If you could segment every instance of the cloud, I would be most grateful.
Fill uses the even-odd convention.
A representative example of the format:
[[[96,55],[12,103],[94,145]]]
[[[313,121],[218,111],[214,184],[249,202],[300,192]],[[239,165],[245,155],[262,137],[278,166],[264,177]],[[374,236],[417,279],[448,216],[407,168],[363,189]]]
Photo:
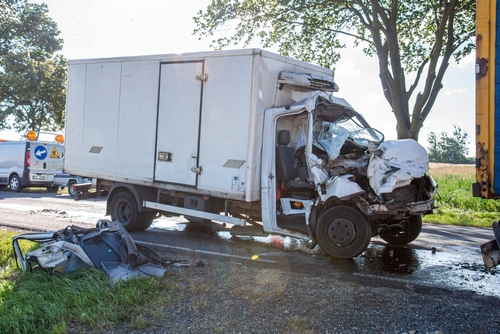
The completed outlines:
[[[475,53],[473,52],[465,57],[457,64],[453,61],[454,62],[450,62],[450,67],[456,67],[465,68],[469,67],[474,66],[476,60],[475,57]]]
[[[367,95],[367,100],[370,104],[374,105],[378,105],[383,104],[385,108],[385,103],[387,103],[387,102],[383,94],[382,93],[378,93],[372,92]]]
[[[467,92],[467,88],[456,88],[454,89],[446,89],[445,94],[445,95],[449,96],[457,94],[463,94]]]
[[[353,62],[340,60],[336,65],[335,75],[339,75],[345,77],[356,76],[360,76],[361,74],[361,69]]]

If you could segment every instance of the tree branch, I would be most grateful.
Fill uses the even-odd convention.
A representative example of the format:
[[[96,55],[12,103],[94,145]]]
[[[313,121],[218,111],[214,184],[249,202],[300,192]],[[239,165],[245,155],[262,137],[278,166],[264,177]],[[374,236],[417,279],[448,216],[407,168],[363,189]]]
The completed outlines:
[[[418,85],[420,79],[424,69],[429,60],[429,58],[425,58],[425,59],[419,67],[416,73],[417,73],[416,77],[413,84],[412,84],[408,90],[408,96],[411,96]]]
[[[444,33],[446,29],[450,30],[449,20],[451,20],[451,30],[453,21],[454,7],[457,0],[452,0],[444,5],[445,6],[439,27],[436,31],[436,39],[435,44],[430,55],[429,67],[423,93],[420,94],[415,103],[413,111],[413,119],[421,124],[421,113],[424,106],[427,102],[433,89],[434,84],[436,80],[436,69],[443,43]],[[447,49],[453,46],[453,34],[448,35]],[[447,59],[449,59],[448,55]]]
[[[433,85],[431,93],[428,99],[425,104],[425,106],[422,111],[420,118],[421,124],[425,120],[429,113],[431,108],[437,98],[438,92],[443,88],[441,83],[449,63],[449,59],[453,53],[454,47],[453,22],[454,24],[454,11],[452,11],[449,16],[447,30],[447,41],[445,50],[442,61],[439,68],[435,81],[436,84]]]

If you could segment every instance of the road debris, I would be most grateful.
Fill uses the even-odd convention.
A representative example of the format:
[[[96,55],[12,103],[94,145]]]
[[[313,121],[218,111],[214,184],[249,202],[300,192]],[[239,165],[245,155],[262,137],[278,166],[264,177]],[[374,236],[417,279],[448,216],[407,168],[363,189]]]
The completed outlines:
[[[481,252],[483,259],[484,264],[487,268],[491,268],[496,266],[500,264],[500,251],[499,247],[500,241],[500,223],[497,221],[492,224],[492,228],[494,232],[495,239],[486,243],[485,243],[480,246]]]
[[[46,269],[51,269],[53,273],[66,274],[81,268],[94,268],[104,271],[112,284],[117,281],[146,276],[162,277],[165,272],[164,266],[178,264],[180,261],[165,260],[149,248],[135,243],[130,235],[119,223],[103,219],[98,221],[95,228],[84,228],[73,225],[55,232],[35,233],[27,233],[18,235],[12,238],[12,242],[16,259],[23,271],[32,270],[38,267]],[[23,254],[19,243],[20,239],[41,243],[41,247]]]

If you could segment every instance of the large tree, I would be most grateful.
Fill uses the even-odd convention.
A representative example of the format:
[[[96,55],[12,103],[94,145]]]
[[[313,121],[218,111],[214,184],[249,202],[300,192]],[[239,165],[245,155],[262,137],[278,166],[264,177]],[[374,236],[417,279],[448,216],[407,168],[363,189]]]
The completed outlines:
[[[473,50],[475,30],[475,1],[446,0],[237,0],[212,0],[211,4],[194,18],[197,26],[194,32],[200,36],[215,36],[212,46],[217,49],[237,44],[247,45],[258,38],[264,47],[268,48],[277,45],[279,53],[331,68],[340,56],[336,51],[345,46],[346,37],[351,38],[354,45],[361,46],[367,55],[377,55],[379,60],[379,75],[384,95],[391,107],[397,121],[397,138],[413,138],[418,140],[418,134],[442,87],[442,80],[451,58],[458,62]],[[409,73],[415,74],[413,82],[408,86],[405,79]],[[419,91],[415,98],[411,99],[415,91]]]
[[[58,53],[62,48],[62,39],[58,38],[59,31],[56,24],[48,15],[48,7],[44,4],[36,4],[30,3],[26,0],[0,0],[0,130],[13,128],[19,132],[30,130],[38,131],[43,130],[59,130],[64,124],[65,95],[66,73],[66,60]]]

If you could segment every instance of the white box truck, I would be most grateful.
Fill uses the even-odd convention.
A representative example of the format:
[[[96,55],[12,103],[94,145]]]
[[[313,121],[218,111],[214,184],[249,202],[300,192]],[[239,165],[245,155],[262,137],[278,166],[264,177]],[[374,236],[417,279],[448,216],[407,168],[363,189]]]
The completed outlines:
[[[372,237],[378,235],[391,243],[406,244],[418,237],[422,224],[421,215],[432,212],[437,186],[428,174],[427,152],[416,141],[384,141],[381,133],[374,129],[343,99],[331,95],[338,90],[332,70],[257,49],[233,50],[69,61],[66,120],[66,141],[65,172],[96,179],[96,192],[78,191],[76,199],[107,196],[107,213],[130,231],[148,228],[158,213],[165,215],[182,215],[193,223],[219,222],[234,235],[259,235],[276,234],[310,240],[314,246],[317,242],[330,257],[354,258],[366,249]]]

